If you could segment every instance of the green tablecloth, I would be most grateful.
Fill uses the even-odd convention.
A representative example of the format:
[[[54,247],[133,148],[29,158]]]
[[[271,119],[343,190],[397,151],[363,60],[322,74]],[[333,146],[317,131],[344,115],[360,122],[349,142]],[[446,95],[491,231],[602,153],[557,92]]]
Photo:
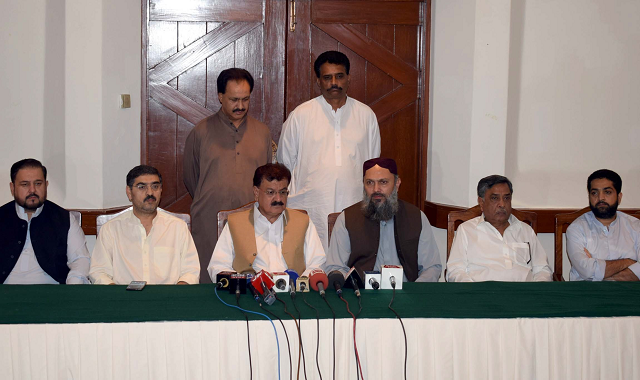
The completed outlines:
[[[404,289],[396,291],[394,309],[404,318],[515,318],[640,316],[640,283],[618,283],[614,282],[512,283],[487,282],[470,284],[454,283],[404,283]],[[130,322],[159,321],[237,320],[245,318],[240,311],[223,305],[215,296],[214,285],[168,286],[148,286],[142,291],[126,291],[124,286],[66,285],[1,285],[0,290],[0,324]],[[394,314],[387,308],[393,294],[390,290],[362,291],[362,311],[359,318],[395,318]],[[320,311],[320,318],[332,318],[331,311],[316,292],[304,293],[304,298]],[[345,305],[330,289],[326,297],[339,318],[350,318]],[[315,318],[316,312],[303,303],[303,294],[298,293],[296,304],[303,318]],[[257,303],[247,294],[241,296],[240,305],[252,311],[261,311]],[[346,289],[345,297],[354,313],[358,311],[358,304],[352,290]],[[265,307],[282,318],[287,318],[281,303]],[[288,293],[280,293],[279,297],[287,303],[288,310],[297,315]],[[218,291],[222,299],[235,305],[235,296],[225,291]],[[250,319],[261,319],[262,317],[250,314]]]

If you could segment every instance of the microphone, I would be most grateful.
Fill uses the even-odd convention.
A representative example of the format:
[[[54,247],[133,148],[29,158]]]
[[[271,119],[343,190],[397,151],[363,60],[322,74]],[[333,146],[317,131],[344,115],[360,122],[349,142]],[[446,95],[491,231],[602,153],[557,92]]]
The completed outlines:
[[[275,293],[272,288],[274,284],[271,278],[268,273],[262,270],[252,278],[251,283],[257,292],[261,294],[266,304],[271,305],[276,301]]]
[[[390,265],[383,265],[381,272],[381,289],[397,289],[402,289],[402,280],[404,275],[402,266]],[[396,279],[401,279],[398,283]]]
[[[288,292],[289,290],[289,276],[287,273],[283,272],[273,272],[272,275],[275,286],[274,288],[275,292]]]
[[[337,295],[341,297],[342,295],[342,287],[345,283],[345,279],[342,273],[336,270],[335,270],[330,273],[328,278],[330,283],[334,286]]]
[[[376,290],[380,288],[381,273],[378,271],[366,271],[364,272],[365,276],[365,289],[372,289]]]
[[[295,293],[296,287],[296,281],[298,277],[299,277],[297,272],[296,271],[291,269],[288,269],[284,272],[289,275],[289,286],[290,294],[292,298],[295,297],[296,291]]]
[[[361,296],[359,288],[364,287],[364,283],[360,274],[353,266],[345,276],[346,279],[345,288],[353,288],[356,296],[359,297]]]
[[[247,282],[247,287],[251,293],[253,297],[256,302],[260,303],[260,296],[259,294],[253,285],[249,282],[248,284]]]
[[[329,283],[327,275],[323,271],[319,269],[315,269],[309,273],[310,286],[315,290],[319,292],[322,297],[326,296],[325,295],[325,290],[328,286]]]

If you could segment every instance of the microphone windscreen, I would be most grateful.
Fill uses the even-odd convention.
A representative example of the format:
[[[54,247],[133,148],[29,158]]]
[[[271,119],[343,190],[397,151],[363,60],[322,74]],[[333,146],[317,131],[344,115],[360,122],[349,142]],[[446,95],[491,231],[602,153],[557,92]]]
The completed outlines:
[[[290,279],[291,282],[292,280],[295,284],[295,282],[299,276],[297,272],[296,271],[291,269],[288,269],[284,272],[287,273],[289,275]]]
[[[340,272],[336,270],[335,270],[330,273],[329,274],[329,283],[335,286],[336,284],[340,286],[341,287],[344,285],[345,281],[344,275]]]
[[[325,289],[327,288],[329,283],[328,280],[327,275],[321,270],[317,269],[312,271],[309,274],[309,279],[310,285],[314,291],[319,291],[318,284],[318,283],[322,283]]]

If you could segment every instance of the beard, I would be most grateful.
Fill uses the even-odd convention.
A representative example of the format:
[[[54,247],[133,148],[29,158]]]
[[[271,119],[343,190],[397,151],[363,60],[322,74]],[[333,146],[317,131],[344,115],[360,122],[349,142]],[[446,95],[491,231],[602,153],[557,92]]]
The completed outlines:
[[[399,204],[397,190],[394,186],[394,189],[388,197],[381,193],[374,193],[370,196],[367,195],[366,191],[363,191],[363,199],[361,203],[361,210],[364,216],[375,221],[386,221],[392,219],[398,210]],[[370,199],[375,195],[384,197],[384,201],[377,202]]]
[[[618,206],[617,200],[613,205],[609,205],[604,202],[600,202],[595,205],[590,204],[590,208],[593,213],[597,218],[602,219],[611,219],[616,214]],[[601,207],[605,205],[607,207]]]
[[[43,205],[44,201],[46,200],[46,196],[42,198],[41,198],[36,194],[30,194],[24,199],[19,199],[15,197],[14,198],[17,204],[25,209],[25,211],[33,212]],[[37,203],[27,203],[27,201],[30,197],[34,197],[37,199]]]

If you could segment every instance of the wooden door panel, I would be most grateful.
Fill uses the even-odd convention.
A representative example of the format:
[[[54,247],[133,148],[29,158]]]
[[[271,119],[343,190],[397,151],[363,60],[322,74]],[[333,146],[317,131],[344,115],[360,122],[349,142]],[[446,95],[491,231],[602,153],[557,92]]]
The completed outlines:
[[[186,137],[195,124],[219,110],[216,79],[221,70],[232,67],[246,68],[254,77],[255,81],[249,114],[259,120],[268,121],[273,136],[279,136],[284,112],[284,91],[282,87],[284,80],[284,28],[278,28],[276,23],[286,23],[286,3],[279,0],[150,0],[144,2],[145,67],[144,71],[146,85],[143,91],[143,99],[147,105],[143,112],[142,162],[155,166],[162,172],[164,183],[161,207],[174,211],[189,212],[190,198],[183,183],[182,168],[184,145]],[[273,76],[268,80],[280,81],[280,86],[265,86],[264,68]],[[264,56],[265,46],[270,47],[270,56]],[[269,21],[265,17],[265,11],[270,17]]]

